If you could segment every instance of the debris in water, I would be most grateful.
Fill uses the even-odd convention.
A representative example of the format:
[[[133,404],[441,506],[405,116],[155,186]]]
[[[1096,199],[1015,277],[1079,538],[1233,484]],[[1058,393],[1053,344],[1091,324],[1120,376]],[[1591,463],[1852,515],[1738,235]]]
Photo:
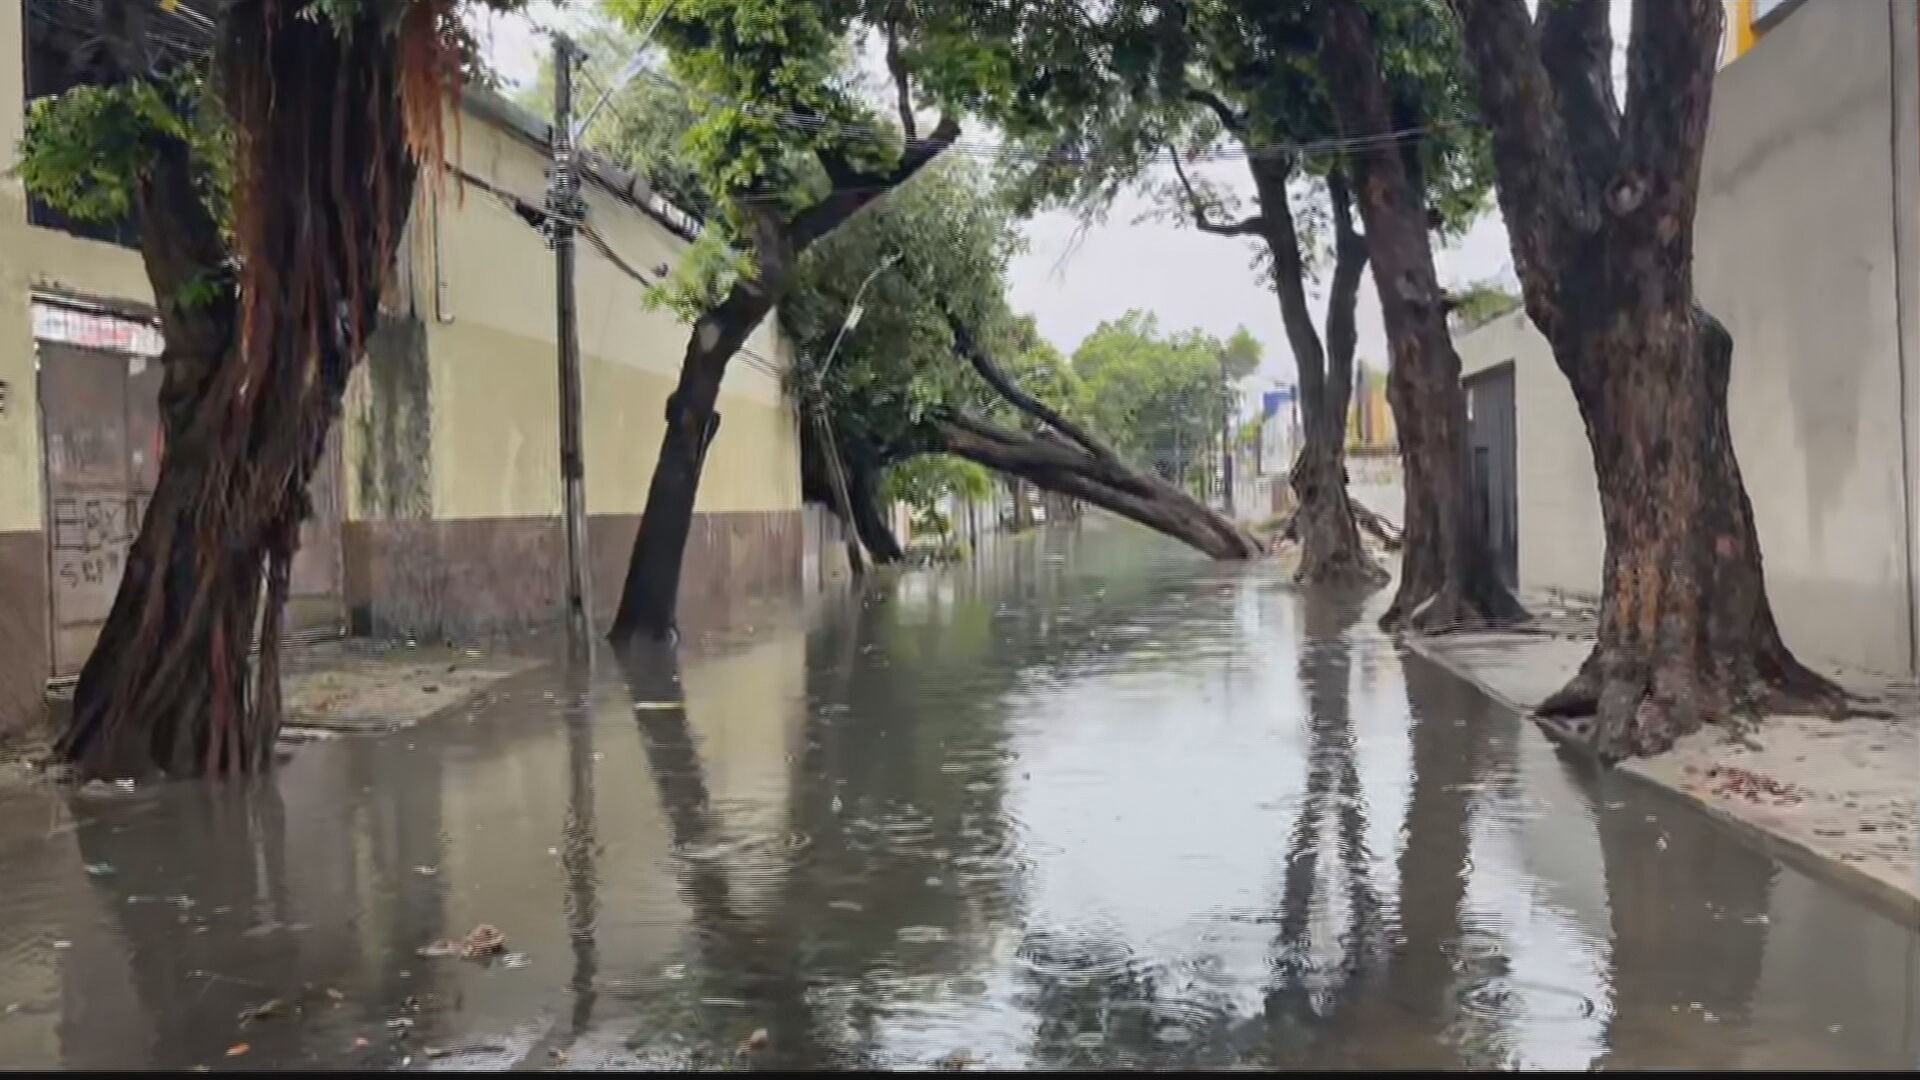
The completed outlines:
[[[440,939],[416,950],[418,955],[430,958],[457,956],[470,960],[484,959],[502,951],[505,946],[506,940],[502,932],[490,924],[479,924],[462,939]]]
[[[950,936],[949,932],[943,928],[931,926],[908,926],[898,930],[896,935],[899,940],[906,943],[921,944],[941,942],[948,940]]]
[[[849,900],[834,900],[829,902],[828,906],[833,909],[858,913],[864,910],[863,905],[857,902]]]

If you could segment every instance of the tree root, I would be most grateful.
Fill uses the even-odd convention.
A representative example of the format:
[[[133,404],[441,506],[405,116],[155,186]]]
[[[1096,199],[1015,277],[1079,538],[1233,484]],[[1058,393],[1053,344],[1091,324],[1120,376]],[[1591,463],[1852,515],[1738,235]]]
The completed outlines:
[[[1596,646],[1574,678],[1538,705],[1531,717],[1549,736],[1592,753],[1609,766],[1625,758],[1654,756],[1671,748],[1677,740],[1711,723],[1757,748],[1746,736],[1771,715],[1825,716],[1836,721],[1852,717],[1893,718],[1893,712],[1863,707],[1871,699],[1855,693],[1804,666],[1780,644],[1763,650],[1763,656],[1730,688],[1719,673],[1668,669],[1663,677],[1652,662],[1621,655],[1619,647]]]
[[[1390,611],[1382,621],[1385,627],[1387,618],[1395,619],[1390,629],[1405,629],[1418,633],[1435,635],[1468,631],[1504,628],[1526,619],[1527,613],[1503,590],[1499,590],[1490,604],[1469,597],[1465,588],[1456,582],[1449,582],[1410,612]]]
[[[1399,551],[1403,544],[1403,531],[1381,516],[1357,500],[1350,500],[1356,523],[1377,539],[1387,551]]]

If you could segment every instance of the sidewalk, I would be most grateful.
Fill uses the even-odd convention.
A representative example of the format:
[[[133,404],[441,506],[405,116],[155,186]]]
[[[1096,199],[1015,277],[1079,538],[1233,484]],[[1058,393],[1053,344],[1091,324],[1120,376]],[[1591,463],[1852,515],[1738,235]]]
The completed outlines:
[[[283,722],[280,748],[284,755],[291,744],[355,734],[378,734],[406,727],[472,703],[499,682],[541,662],[523,654],[439,646],[411,646],[368,639],[348,638],[289,648],[283,654]],[[32,777],[47,748],[41,740],[21,737],[0,748],[0,782]],[[64,721],[70,697],[50,700],[48,732]]]
[[[1792,716],[1769,716],[1744,742],[1713,726],[1689,736],[1665,755],[1620,764],[1619,769],[1695,802],[1778,857],[1813,876],[1848,889],[1907,925],[1920,926],[1920,688],[1863,672],[1821,665],[1824,672],[1894,715],[1892,719],[1856,717],[1844,721]],[[1536,620],[1525,630],[1407,638],[1411,647],[1526,714],[1572,677],[1592,646],[1597,611],[1590,605],[1553,596],[1533,595],[1523,598]]]

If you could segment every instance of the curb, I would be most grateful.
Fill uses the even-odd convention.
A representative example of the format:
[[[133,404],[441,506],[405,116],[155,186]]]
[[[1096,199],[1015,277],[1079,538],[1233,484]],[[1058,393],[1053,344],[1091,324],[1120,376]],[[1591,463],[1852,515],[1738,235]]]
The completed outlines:
[[[1633,762],[1624,762],[1611,770],[1705,812],[1708,817],[1745,843],[1820,882],[1828,884],[1908,929],[1920,930],[1920,882],[1913,888],[1902,888],[1867,873],[1852,864],[1815,849],[1799,839],[1776,833],[1650,774]],[[1401,639],[1415,653],[1467,683],[1538,728],[1532,721],[1533,706],[1515,702],[1479,678],[1470,668],[1434,650],[1424,638],[1409,634]]]

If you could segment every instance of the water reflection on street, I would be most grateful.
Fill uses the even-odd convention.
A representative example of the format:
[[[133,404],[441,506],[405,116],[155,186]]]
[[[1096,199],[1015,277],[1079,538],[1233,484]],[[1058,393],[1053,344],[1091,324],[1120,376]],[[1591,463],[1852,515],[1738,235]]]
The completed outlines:
[[[701,1067],[1489,1066],[1904,1067],[1920,1065],[1920,941],[1894,923],[1754,851],[1677,802],[1567,761],[1511,714],[1377,634],[1370,600],[1301,595],[1271,566],[1217,567],[1128,526],[1094,522],[999,544],[975,562],[780,611],[725,638],[518,676],[479,705],[392,736],[307,745],[272,782],[248,788],[190,785],[85,800],[39,789],[0,793],[0,1066]],[[482,923],[504,931],[508,950],[488,962],[418,956],[420,947]]]

